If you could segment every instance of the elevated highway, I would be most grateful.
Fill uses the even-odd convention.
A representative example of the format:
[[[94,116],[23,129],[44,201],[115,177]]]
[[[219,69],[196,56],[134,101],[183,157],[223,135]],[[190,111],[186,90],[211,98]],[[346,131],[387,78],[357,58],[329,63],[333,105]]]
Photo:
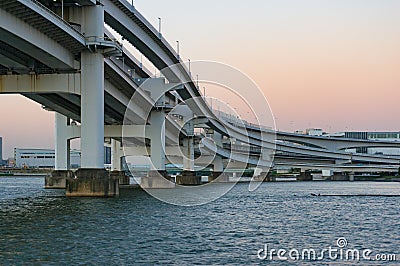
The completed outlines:
[[[56,143],[57,171],[68,171],[67,152],[70,139],[80,137],[82,141],[82,170],[76,174],[78,181],[72,181],[70,195],[82,195],[80,189],[79,177],[86,182],[88,177],[104,176],[102,152],[105,136],[113,139],[113,147],[134,143],[150,147],[150,155],[155,171],[164,174],[165,166],[165,147],[169,145],[183,147],[184,171],[194,172],[194,125],[191,120],[201,119],[201,128],[215,133],[202,141],[207,156],[214,156],[210,163],[216,172],[223,171],[222,159],[237,161],[249,166],[258,166],[268,171],[274,160],[274,151],[287,163],[298,163],[298,159],[314,161],[342,162],[383,165],[399,165],[399,158],[375,155],[352,154],[343,150],[358,147],[400,147],[400,143],[389,142],[303,136],[256,127],[246,123],[234,124],[217,116],[202,96],[188,69],[171,46],[163,37],[134,7],[124,0],[64,0],[62,6],[60,1],[40,0],[3,0],[0,4],[0,93],[19,93],[58,113],[56,121],[58,136]],[[111,28],[142,53],[160,71],[167,81],[151,78],[151,73],[124,47],[114,37],[107,27]],[[229,143],[231,139],[250,149],[259,149],[258,153],[249,154],[224,147],[223,143]],[[124,132],[129,142],[123,142],[124,124],[142,126],[143,132]],[[115,191],[107,196],[116,194],[115,185],[110,179],[103,191]],[[79,130],[71,131],[71,120],[80,122]],[[176,120],[180,115],[187,119],[185,123]],[[171,112],[174,116],[168,115],[169,111],[175,108],[182,111]],[[178,103],[188,108],[176,108]]]

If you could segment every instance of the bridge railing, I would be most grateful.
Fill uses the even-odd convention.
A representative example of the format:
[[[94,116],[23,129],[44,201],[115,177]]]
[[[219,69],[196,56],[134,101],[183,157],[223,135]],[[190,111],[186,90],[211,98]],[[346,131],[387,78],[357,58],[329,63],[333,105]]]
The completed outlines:
[[[67,22],[61,17],[48,8],[40,2],[36,0],[26,0],[22,2],[29,2],[33,3],[39,8],[43,11],[47,13],[54,19],[55,19],[60,23],[67,27],[77,34],[78,34],[83,37],[83,34],[77,30],[70,24]]]
[[[240,124],[240,126],[244,126],[248,128],[251,128],[259,130],[272,130],[272,128],[271,127],[263,126],[246,121],[248,120],[242,119],[241,119],[231,114],[226,113],[219,110],[211,109],[215,115],[219,118],[224,120],[232,125],[238,127]]]
[[[85,39],[86,46],[95,46],[101,48],[113,48],[116,50],[109,52],[108,51],[108,55],[118,54],[122,54],[123,50],[122,45],[115,39],[111,38],[107,36],[86,36]]]

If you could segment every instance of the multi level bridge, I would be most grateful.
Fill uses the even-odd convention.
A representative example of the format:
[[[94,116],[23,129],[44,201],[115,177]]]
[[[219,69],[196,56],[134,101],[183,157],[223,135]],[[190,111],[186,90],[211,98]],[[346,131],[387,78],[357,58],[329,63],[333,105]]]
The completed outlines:
[[[374,155],[347,153],[346,149],[360,147],[400,147],[400,143],[390,142],[304,136],[282,132],[243,121],[233,121],[218,116],[201,94],[197,83],[193,80],[190,67],[183,63],[179,55],[155,28],[126,0],[1,0],[0,5],[0,93],[16,93],[21,94],[41,104],[47,109],[56,112],[56,168],[48,185],[67,179],[67,196],[113,196],[118,194],[118,178],[122,157],[137,156],[148,158],[151,168],[147,176],[142,178],[142,185],[149,188],[174,187],[175,182],[169,181],[165,169],[165,163],[181,164],[183,169],[175,183],[184,185],[199,184],[200,180],[194,173],[195,166],[212,167],[214,174],[211,179],[224,180],[223,170],[229,167],[258,167],[265,176],[271,167],[278,165],[294,165],[306,169],[317,168],[350,169],[354,171],[359,166],[368,164],[368,170],[395,169],[400,158]],[[75,172],[69,170],[69,142],[76,137],[81,139],[81,169]],[[163,77],[155,78],[131,52],[126,46],[115,40],[122,39],[138,50],[162,73]],[[110,140],[113,156],[112,174],[104,169],[103,152],[105,139]]]

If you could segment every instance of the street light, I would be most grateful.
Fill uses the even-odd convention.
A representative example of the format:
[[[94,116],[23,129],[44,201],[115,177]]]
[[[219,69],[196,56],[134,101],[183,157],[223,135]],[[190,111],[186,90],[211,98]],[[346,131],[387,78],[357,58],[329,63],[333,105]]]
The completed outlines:
[[[188,59],[189,67],[189,75],[191,78],[191,61],[192,60]]]
[[[159,37],[162,38],[161,29],[161,19],[162,18],[158,17],[159,23]]]
[[[176,41],[177,45],[177,58],[180,59],[180,46],[179,48],[180,45],[179,40]]]

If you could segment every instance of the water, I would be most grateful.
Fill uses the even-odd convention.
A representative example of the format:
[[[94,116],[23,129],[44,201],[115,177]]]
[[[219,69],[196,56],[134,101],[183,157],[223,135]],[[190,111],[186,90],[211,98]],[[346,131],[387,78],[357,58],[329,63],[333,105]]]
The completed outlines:
[[[398,253],[400,241],[400,197],[312,197],[309,193],[332,194],[371,194],[400,195],[400,183],[348,182],[301,182],[265,183],[256,192],[248,192],[248,184],[239,184],[223,197],[207,205],[192,207],[182,207],[166,204],[155,199],[138,189],[121,191],[121,197],[114,199],[65,198],[60,190],[43,190],[43,178],[0,178],[0,265],[80,265],[152,265],[156,264],[177,265],[212,265],[284,264],[276,258],[272,261],[261,261],[257,256],[257,251],[268,244],[269,248],[298,249],[309,248],[322,249],[336,246],[336,240],[340,237],[346,237],[349,248],[370,249],[375,253]],[[326,259],[315,264],[353,265],[354,261],[342,261]],[[294,264],[313,264],[308,261],[298,261]],[[399,265],[400,261],[383,264]],[[371,265],[382,265],[383,263],[372,262]],[[360,265],[368,264],[363,260]]]

